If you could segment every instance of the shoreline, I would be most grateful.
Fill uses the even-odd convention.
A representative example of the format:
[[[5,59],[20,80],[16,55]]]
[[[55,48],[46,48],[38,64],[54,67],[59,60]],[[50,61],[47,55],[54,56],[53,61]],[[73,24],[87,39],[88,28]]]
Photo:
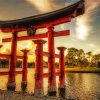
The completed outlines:
[[[65,71],[69,73],[100,73],[100,68],[94,68],[96,67],[92,68],[89,67],[85,68],[87,67],[79,68],[81,67],[78,67],[74,68],[65,68]]]
[[[100,71],[65,71],[68,73],[100,73]]]

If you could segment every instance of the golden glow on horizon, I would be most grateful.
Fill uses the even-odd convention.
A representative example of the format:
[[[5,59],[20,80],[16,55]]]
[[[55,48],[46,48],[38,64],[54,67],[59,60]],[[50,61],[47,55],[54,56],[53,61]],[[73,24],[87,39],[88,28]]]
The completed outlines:
[[[32,41],[28,40],[29,41],[22,41],[18,42],[18,48],[21,49],[29,49],[29,50],[33,48],[34,47],[34,43]]]
[[[36,59],[35,54],[31,55],[28,55],[28,62],[33,62],[34,61],[35,63],[35,57]]]

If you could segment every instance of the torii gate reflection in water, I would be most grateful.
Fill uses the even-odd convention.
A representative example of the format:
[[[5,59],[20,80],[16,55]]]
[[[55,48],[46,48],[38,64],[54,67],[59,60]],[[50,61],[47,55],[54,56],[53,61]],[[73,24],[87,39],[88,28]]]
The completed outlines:
[[[59,57],[59,65],[60,69],[59,76],[59,92],[60,96],[64,97],[65,95],[65,79],[64,60],[64,53],[65,47],[58,47],[59,53],[60,51],[59,55],[55,54],[54,41],[54,37],[58,36],[62,36],[69,35],[69,30],[62,31],[58,32],[54,32],[54,26],[63,23],[72,21],[71,20],[71,19],[83,14],[84,12],[84,4],[83,0],[81,0],[76,3],[71,5],[68,7],[63,8],[59,10],[54,11],[49,13],[44,14],[30,17],[16,20],[8,21],[0,21],[0,27],[1,31],[7,33],[7,32],[11,32],[12,34],[12,38],[9,38],[3,39],[3,42],[10,42],[12,43],[11,50],[11,55],[10,68],[8,80],[7,89],[10,91],[15,91],[16,85],[15,81],[16,69],[16,62],[17,54],[16,56],[17,48],[17,41],[27,40],[35,40],[33,41],[37,46],[36,47],[35,55],[36,54],[35,73],[35,89],[34,87],[35,93],[33,94],[37,95],[40,95],[44,93],[43,84],[43,78],[45,73],[43,73],[43,56],[48,56],[48,95],[52,96],[56,96],[57,92],[56,81],[56,74],[57,76],[55,65],[55,57]],[[44,34],[39,34],[31,36],[26,36],[18,37],[18,32],[25,31],[26,31],[29,29],[33,29],[33,31],[40,28],[47,28],[48,30],[48,32]],[[25,89],[27,86],[27,55],[28,51],[27,50],[23,50],[24,56],[23,61],[23,71],[22,86],[22,90],[26,90]],[[48,38],[48,52],[43,52],[43,45],[46,41],[39,39],[42,38]],[[38,39],[36,40],[33,39]]]

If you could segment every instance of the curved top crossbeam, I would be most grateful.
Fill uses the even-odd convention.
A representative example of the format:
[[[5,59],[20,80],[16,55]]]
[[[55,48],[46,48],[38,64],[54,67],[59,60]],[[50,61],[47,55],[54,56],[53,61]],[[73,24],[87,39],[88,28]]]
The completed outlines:
[[[4,21],[0,21],[0,28],[3,32],[4,29],[5,31],[7,27],[9,32],[9,29],[17,27],[18,28],[27,28],[31,26],[31,27],[38,28],[46,27],[49,23],[52,24],[54,23],[55,25],[58,24],[65,22],[61,20],[67,17],[68,19],[68,17],[73,18],[78,16],[84,13],[84,4],[83,0],[81,0],[67,7],[57,10],[47,13],[33,16],[20,19],[12,20]],[[58,21],[59,19],[59,22],[55,23],[55,21]],[[66,23],[66,20],[65,21]]]

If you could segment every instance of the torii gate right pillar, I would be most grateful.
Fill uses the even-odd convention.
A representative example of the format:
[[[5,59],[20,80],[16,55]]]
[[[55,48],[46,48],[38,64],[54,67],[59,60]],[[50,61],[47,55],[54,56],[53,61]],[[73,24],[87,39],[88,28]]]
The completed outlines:
[[[48,58],[48,71],[49,75],[48,80],[48,95],[51,96],[56,96],[57,91],[56,86],[56,75],[55,62],[55,55],[54,42],[54,29],[53,31],[54,27],[53,26],[49,26],[51,27],[48,27],[48,53],[50,54]]]
[[[63,97],[64,99],[66,95],[66,91],[65,78],[65,69],[64,56],[64,50],[66,50],[66,48],[64,47],[59,47],[56,49],[58,49],[60,54],[58,55],[60,55],[59,64],[60,70],[59,83],[59,96]]]

